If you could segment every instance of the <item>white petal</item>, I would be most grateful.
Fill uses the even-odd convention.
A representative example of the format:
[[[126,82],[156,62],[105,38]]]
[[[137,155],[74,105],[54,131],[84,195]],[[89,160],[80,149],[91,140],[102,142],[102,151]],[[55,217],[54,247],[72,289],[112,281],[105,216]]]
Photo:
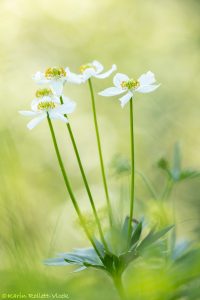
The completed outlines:
[[[31,107],[33,111],[38,112],[38,104],[42,102],[49,102],[53,101],[57,103],[57,101],[58,103],[57,98],[53,98],[49,96],[43,96],[45,97],[37,98],[33,99],[31,103]],[[59,102],[60,104],[60,101]]]
[[[92,64],[95,68],[97,74],[98,74],[103,71],[104,68],[102,64],[99,62],[95,60],[92,62]]]
[[[49,117],[52,119],[57,119],[63,121],[64,123],[68,123],[68,119],[64,116],[62,116],[64,115],[58,112],[54,112],[56,111],[52,110],[50,111],[49,112]]]
[[[37,113],[32,111],[19,111],[20,114],[24,116],[33,116],[37,115]]]
[[[57,79],[59,80],[53,80],[50,82],[50,86],[52,90],[53,93],[58,96],[61,96],[63,91],[64,81],[61,79]]]
[[[56,95],[55,95],[49,99],[51,100],[49,101],[52,101],[56,103],[60,104],[60,96]]]
[[[58,113],[65,114],[67,114],[71,113],[75,110],[76,104],[76,103],[72,101],[70,101],[65,103],[61,105],[60,105],[51,111]]]
[[[108,88],[98,93],[99,95],[108,97],[109,96],[113,96],[121,94],[127,91],[125,90],[114,87],[109,87],[111,88]]]
[[[66,81],[70,83],[80,84],[83,83],[82,75],[78,74],[76,74],[70,71],[68,67],[66,70],[66,75],[67,73],[66,77]]]
[[[93,76],[97,75],[96,74],[96,71],[92,68],[87,68],[83,73],[81,76],[83,82],[84,82]]]
[[[117,73],[114,77],[113,79],[113,83],[116,87],[120,87],[121,89],[121,83],[124,81],[128,81],[129,79],[130,78],[126,75],[121,73]]]
[[[116,71],[117,68],[116,65],[112,65],[112,68],[106,72],[102,74],[94,75],[96,78],[103,79],[108,77],[115,71]]]
[[[28,129],[32,130],[30,129],[32,129],[39,124],[42,120],[46,118],[47,114],[46,116],[46,113],[42,113],[40,116],[33,119],[27,124]]]
[[[128,93],[124,95],[124,96],[119,99],[121,103],[122,108],[127,104],[133,95],[131,92],[128,92]]]
[[[34,81],[35,79],[36,83],[40,84],[44,84],[49,82],[48,78],[47,80],[46,78],[44,74],[44,73],[38,71],[38,73],[37,71],[33,77],[32,77]]]
[[[140,76],[138,80],[140,82],[141,86],[143,85],[147,85],[155,83],[156,81],[154,73],[153,73],[150,71],[148,71],[148,72]]]
[[[134,91],[136,91],[142,93],[147,93],[155,91],[160,85],[161,84],[157,85],[148,85],[144,86],[146,85],[141,86]]]
[[[74,101],[70,98],[66,96],[62,95],[62,99],[64,103],[72,102],[76,102]],[[59,102],[60,104],[60,101]]]
[[[43,100],[42,99],[41,97],[39,101],[39,98],[36,98],[32,100],[31,105],[31,109],[36,112],[38,111],[38,107],[37,109],[39,103],[41,103],[39,102]]]

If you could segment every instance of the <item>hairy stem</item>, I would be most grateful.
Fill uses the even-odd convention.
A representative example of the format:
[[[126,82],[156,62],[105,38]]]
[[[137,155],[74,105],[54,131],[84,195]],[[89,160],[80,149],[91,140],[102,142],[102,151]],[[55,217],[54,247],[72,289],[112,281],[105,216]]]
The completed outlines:
[[[101,254],[97,248],[95,243],[91,235],[90,234],[89,230],[88,230],[81,212],[75,197],[73,192],[63,163],[58,146],[55,134],[51,120],[48,114],[47,117],[47,118],[51,134],[55,150],[59,164],[63,177],[65,184],[69,194],[74,207],[77,214],[79,218],[81,224],[86,234],[86,235],[91,243],[97,254],[103,263],[103,259],[101,255]]]
[[[108,250],[108,247],[105,239],[104,236],[100,221],[98,215],[93,198],[91,192],[86,176],[81,159],[79,153],[74,136],[72,129],[69,123],[66,123],[66,124],[70,137],[73,147],[77,160],[78,164],[82,177],[84,183],[89,199],[94,215],[97,225],[101,239],[102,243],[103,243],[106,250]],[[64,104],[63,99],[61,95],[60,100],[61,104]],[[66,113],[65,116],[66,117],[67,117]]]
[[[112,225],[112,210],[109,196],[107,182],[106,177],[104,164],[102,152],[100,138],[98,126],[96,111],[96,107],[95,102],[93,89],[91,79],[88,80],[91,97],[92,102],[92,106],[94,121],[95,129],[96,133],[97,141],[99,156],[100,163],[102,176],[103,182],[106,198],[108,209],[109,219],[111,227]]]
[[[134,128],[133,111],[133,100],[131,97],[130,102],[130,133],[131,151],[131,183],[130,200],[130,212],[129,223],[128,236],[130,240],[131,235],[132,221],[133,217],[134,203],[134,193],[135,183],[134,185],[135,177],[135,170],[134,153]]]

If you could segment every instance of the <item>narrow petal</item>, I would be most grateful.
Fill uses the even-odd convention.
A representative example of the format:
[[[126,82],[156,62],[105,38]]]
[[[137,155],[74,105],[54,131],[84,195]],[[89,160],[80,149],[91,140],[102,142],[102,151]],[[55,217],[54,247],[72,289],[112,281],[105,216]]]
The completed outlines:
[[[84,82],[93,76],[96,76],[96,71],[92,68],[87,68],[83,73],[81,76],[82,80],[82,82]]]
[[[28,129],[29,129],[31,130],[41,122],[42,122],[42,120],[46,118],[46,113],[42,113],[40,116],[33,119],[27,124]]]
[[[82,75],[73,73],[68,69],[66,78],[67,82],[72,83],[79,84],[83,83]]]
[[[141,86],[143,85],[147,85],[155,83],[156,81],[154,73],[153,73],[150,71],[148,71],[148,72],[140,76],[138,80],[139,81]]]
[[[129,79],[130,78],[126,75],[121,73],[117,73],[114,77],[113,79],[113,83],[116,87],[121,88],[121,83],[124,81],[128,81]]]
[[[19,111],[20,114],[24,116],[28,116],[28,117],[37,115],[37,113],[32,111]]]
[[[95,68],[97,74],[98,74],[103,71],[104,68],[102,64],[99,62],[95,60],[92,62],[92,64]]]
[[[136,91],[142,93],[147,93],[155,91],[160,85],[161,84],[157,85],[148,85],[144,86],[146,85],[141,86],[134,91]]]
[[[62,95],[64,83],[63,80],[59,80],[60,79],[56,80],[52,80],[50,83],[50,86],[52,90],[52,91],[55,95],[60,96]]]
[[[108,88],[98,93],[99,95],[109,97],[109,96],[113,96],[121,94],[127,91],[125,90],[114,87],[109,87],[111,88]]]
[[[106,72],[101,74],[97,74],[93,76],[100,79],[102,79],[109,77],[114,71],[116,71],[117,68],[116,65],[112,65],[112,68]]]
[[[49,111],[49,117],[52,119],[56,119],[60,120],[65,123],[68,123],[68,119],[64,116],[63,115],[63,114],[56,112],[55,113],[53,109],[52,111]]]
[[[124,96],[119,99],[121,103],[122,108],[127,104],[133,95],[133,93],[129,92],[128,93],[124,95]]]

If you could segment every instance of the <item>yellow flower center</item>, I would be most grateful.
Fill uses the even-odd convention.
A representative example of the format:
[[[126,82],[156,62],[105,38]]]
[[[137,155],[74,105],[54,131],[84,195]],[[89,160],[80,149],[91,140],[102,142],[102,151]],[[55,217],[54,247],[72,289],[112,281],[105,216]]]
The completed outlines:
[[[135,89],[139,87],[140,85],[139,81],[132,79],[127,80],[129,81],[124,81],[121,83],[121,87],[124,89],[128,88],[129,89]]]
[[[59,79],[66,76],[66,71],[61,67],[51,67],[53,68],[48,68],[45,72],[45,77],[48,79],[53,79],[51,78]]]
[[[89,63],[88,64],[82,65],[80,68],[81,73],[84,73],[85,70],[90,69],[91,69],[91,68],[95,70],[95,66],[94,68],[93,64]]]
[[[39,89],[35,92],[37,93],[35,94],[37,98],[40,98],[46,96],[52,96],[53,94],[51,90],[52,89],[45,88],[43,89]]]
[[[57,106],[56,105],[53,101],[48,101],[44,102],[40,102],[37,107],[39,111],[40,110],[48,110],[53,109]]]

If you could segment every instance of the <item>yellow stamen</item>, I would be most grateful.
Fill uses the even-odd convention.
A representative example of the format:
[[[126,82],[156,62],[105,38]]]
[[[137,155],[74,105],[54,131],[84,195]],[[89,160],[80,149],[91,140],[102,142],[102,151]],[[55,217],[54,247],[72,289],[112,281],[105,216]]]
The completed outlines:
[[[45,88],[43,89],[39,89],[35,92],[37,93],[35,94],[37,98],[40,98],[46,96],[52,96],[53,94],[51,90],[52,89]]]
[[[52,68],[48,68],[45,72],[45,76],[47,79],[51,79],[53,78],[58,79],[66,76],[67,75],[65,70],[61,67],[50,67]]]
[[[128,88],[129,89],[135,89],[139,87],[140,85],[139,81],[132,79],[127,80],[129,81],[124,81],[121,83],[121,87],[124,89]]]
[[[80,68],[81,73],[84,73],[85,70],[90,69],[91,69],[91,68],[95,70],[96,68],[92,65],[94,64],[89,63],[88,64],[82,65]]]
[[[53,109],[57,106],[56,105],[53,101],[50,101],[46,102],[40,102],[37,107],[39,111],[40,110],[46,110]]]

